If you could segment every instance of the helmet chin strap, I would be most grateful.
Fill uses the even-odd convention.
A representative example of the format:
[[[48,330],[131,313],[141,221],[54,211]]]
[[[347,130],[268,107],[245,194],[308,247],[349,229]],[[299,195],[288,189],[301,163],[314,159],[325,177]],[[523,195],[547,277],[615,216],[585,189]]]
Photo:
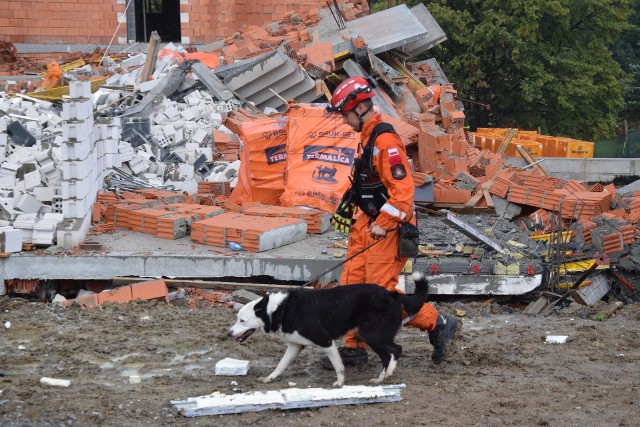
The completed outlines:
[[[374,105],[370,104],[368,108],[361,114],[359,114],[356,110],[356,108],[353,109],[354,114],[355,114],[359,121],[359,129],[356,131],[358,132],[362,131],[363,125],[364,125],[363,116],[365,116],[370,112]]]

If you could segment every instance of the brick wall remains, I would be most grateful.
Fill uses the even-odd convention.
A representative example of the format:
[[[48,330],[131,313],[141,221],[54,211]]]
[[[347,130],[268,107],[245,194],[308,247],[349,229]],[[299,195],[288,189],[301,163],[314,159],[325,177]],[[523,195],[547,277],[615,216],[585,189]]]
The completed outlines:
[[[120,20],[121,24],[112,43],[121,43],[126,35],[125,0],[0,0],[0,40],[7,40],[16,43],[56,43],[109,44]],[[255,25],[259,26],[279,20],[292,12],[303,14],[326,5],[325,0],[298,0],[287,5],[280,0],[180,0],[181,30],[183,43],[209,43],[233,34],[244,26]]]

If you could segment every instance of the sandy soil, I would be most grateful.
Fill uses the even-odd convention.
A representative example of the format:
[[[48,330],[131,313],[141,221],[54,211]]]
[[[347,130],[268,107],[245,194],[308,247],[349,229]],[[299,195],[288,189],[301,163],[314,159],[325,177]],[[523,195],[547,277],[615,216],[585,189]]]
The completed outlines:
[[[329,387],[334,380],[334,372],[323,369],[317,362],[322,353],[308,348],[278,382],[266,385],[257,381],[274,369],[284,350],[279,340],[256,334],[243,346],[225,336],[236,315],[229,307],[207,305],[185,306],[185,299],[177,303],[139,302],[86,309],[28,302],[17,298],[0,297],[0,402],[0,424],[6,426],[89,426],[186,425],[263,426],[308,425],[316,426],[393,425],[501,426],[505,425],[598,426],[637,425],[640,414],[637,401],[640,385],[640,304],[624,306],[611,318],[601,320],[609,305],[603,302],[592,308],[573,305],[541,317],[523,316],[520,309],[494,304],[437,304],[441,310],[462,315],[464,326],[446,363],[434,367],[429,357],[431,350],[426,334],[413,329],[402,329],[397,340],[405,350],[392,384],[406,383],[401,403],[335,406],[309,410],[271,411],[186,419],[169,401],[219,392],[228,393],[287,388],[293,382],[298,387]],[[248,376],[231,378],[214,376],[215,362],[225,357],[251,360]],[[381,366],[372,352],[368,366],[347,370],[347,384],[367,384],[368,379],[377,375]],[[71,385],[65,388],[40,384],[40,377],[70,379]],[[568,344],[544,344],[546,335],[569,335]],[[130,384],[130,375],[141,375],[141,383]]]

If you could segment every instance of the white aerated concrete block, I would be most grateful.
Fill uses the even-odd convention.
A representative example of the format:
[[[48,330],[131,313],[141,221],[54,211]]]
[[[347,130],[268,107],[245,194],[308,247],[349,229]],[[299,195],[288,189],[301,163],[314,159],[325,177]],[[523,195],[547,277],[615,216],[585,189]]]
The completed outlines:
[[[5,175],[7,176],[0,176],[0,188],[12,189],[15,187],[16,181],[15,175],[13,176]]]
[[[92,96],[91,90],[91,86],[90,82],[84,81],[71,81],[69,84],[70,94],[70,98],[91,98]]]
[[[89,198],[86,197],[81,199],[62,199],[62,212],[66,218],[84,218],[91,209],[93,201],[89,202]]]
[[[224,376],[244,376],[248,374],[249,361],[230,358],[228,357],[217,362],[215,366],[215,375]]]
[[[98,172],[97,168],[92,170],[88,177],[81,180],[62,180],[62,199],[80,199],[86,197],[91,191],[95,189]]]
[[[34,187],[32,191],[36,199],[42,202],[52,202],[53,198],[55,195],[55,189],[52,187],[46,187],[38,186]]]
[[[93,105],[91,99],[70,99],[62,104],[62,119],[67,121],[72,120],[86,120],[93,116]]]
[[[192,141],[199,144],[199,145],[203,145],[206,142],[211,139],[211,137],[210,133],[204,130],[205,129],[198,128],[191,138]]]
[[[119,140],[121,135],[121,127],[117,125],[113,124],[103,123],[98,123],[94,125],[94,135],[96,140],[105,140],[110,139]]]
[[[66,121],[62,123],[62,134],[64,139],[68,141],[72,140],[75,141],[84,141],[89,140],[91,136],[93,131],[93,118],[77,121]]]
[[[12,227],[2,227],[0,230],[0,252],[9,253],[13,253],[22,251],[22,245],[23,241],[22,237],[23,233],[21,229],[15,229]]]
[[[29,214],[34,213],[34,214],[38,212],[42,204],[36,198],[29,194],[22,194],[18,199],[16,203],[15,208],[21,212]]]
[[[60,163],[60,168],[62,172],[62,176],[64,180],[81,179],[86,178],[90,173],[94,169],[97,167],[97,154],[95,150],[92,150],[84,160],[67,160]]]
[[[36,169],[36,170],[25,174],[24,177],[25,189],[30,190],[37,186],[41,185],[41,175],[39,169]]]

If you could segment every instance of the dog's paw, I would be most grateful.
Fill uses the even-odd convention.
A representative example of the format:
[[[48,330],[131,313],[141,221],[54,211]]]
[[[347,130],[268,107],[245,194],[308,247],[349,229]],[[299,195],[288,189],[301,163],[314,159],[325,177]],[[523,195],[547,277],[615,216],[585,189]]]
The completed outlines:
[[[264,377],[260,379],[261,382],[266,384],[272,382],[273,380],[273,378],[269,376],[265,377]]]
[[[378,385],[382,383],[383,381],[383,379],[381,379],[378,377],[374,378],[371,378],[369,382],[373,384]]]

